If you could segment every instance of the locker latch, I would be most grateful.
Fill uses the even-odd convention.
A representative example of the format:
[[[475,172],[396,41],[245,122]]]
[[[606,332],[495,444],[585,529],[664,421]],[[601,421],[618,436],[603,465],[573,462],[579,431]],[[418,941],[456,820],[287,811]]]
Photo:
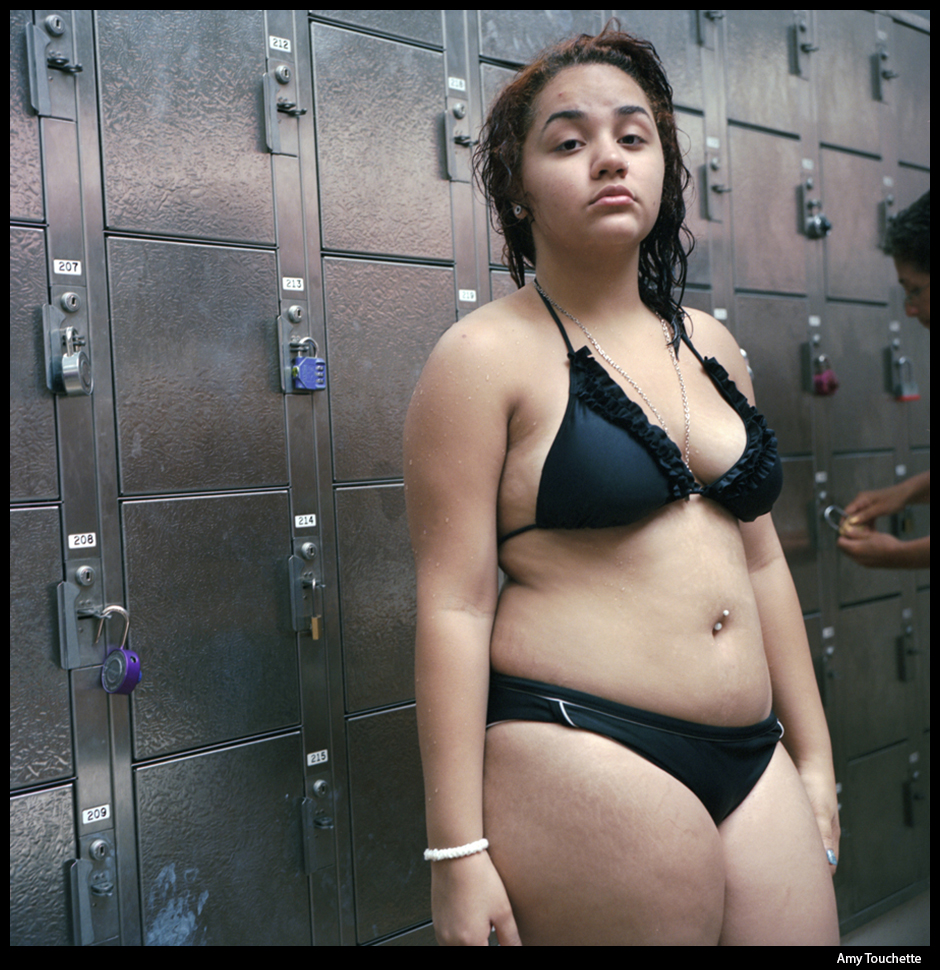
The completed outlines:
[[[118,911],[116,889],[116,860],[113,831],[105,830],[82,836],[80,843],[81,857],[72,861],[69,868],[73,939],[76,946],[87,946],[113,939],[118,935]]]
[[[926,804],[919,808],[918,803],[927,803],[927,797],[920,771],[912,768],[909,779],[903,784],[905,811],[905,822],[907,826],[912,828],[919,824],[925,824],[928,820],[926,816]],[[912,761],[915,765],[918,759],[916,751],[912,757]]]
[[[885,349],[884,356],[886,389],[898,402],[910,402],[920,400],[919,388],[914,376],[914,368],[912,359],[900,352],[900,341],[896,339]]]
[[[456,152],[456,147],[472,149],[475,144],[469,132],[470,126],[467,104],[459,100],[444,114],[445,142],[445,152],[448,180],[459,182],[470,182],[469,154]]]
[[[73,75],[82,72],[82,65],[71,61],[68,55],[59,50],[53,50],[47,54],[46,49],[52,42],[71,47],[71,39],[66,35],[70,24],[59,14],[51,14],[43,19],[44,29],[31,23],[26,24],[27,55],[29,74],[30,104],[38,116],[47,117],[53,116],[54,112],[49,73],[49,69]],[[62,115],[63,103],[56,104],[56,116]],[[66,111],[67,120],[74,120],[74,115]]]
[[[882,42],[872,56],[873,62],[873,73],[876,101],[886,101],[886,91],[884,82],[896,79],[901,75],[889,66],[890,54],[887,44]]]
[[[101,607],[96,584],[96,577],[101,568],[100,561],[92,559],[84,561],[71,561],[66,564],[73,577],[57,585],[60,656],[61,669],[71,670],[100,663],[100,653],[92,649],[91,631],[84,625],[79,627],[79,621],[99,616]]]
[[[920,652],[917,646],[915,627],[909,618],[902,618],[901,632],[896,641],[898,669],[898,680],[902,682],[910,682],[916,679],[917,673],[916,658]]]
[[[334,819],[318,810],[317,799],[305,798],[301,802],[305,874],[312,875],[318,870],[335,864]]]
[[[309,631],[314,640],[319,640],[322,635],[323,625],[322,596],[323,584],[316,579],[310,562],[315,558],[316,548],[313,543],[304,542],[301,548],[301,556],[293,555],[289,557],[288,565],[290,586],[292,625],[296,632]]]
[[[90,358],[82,348],[86,343],[85,337],[81,335],[74,324],[79,321],[69,319],[63,309],[69,313],[76,313],[82,306],[79,296],[75,293],[70,292],[63,295],[58,305],[45,303],[43,310],[44,345],[47,387],[55,393],[72,396],[90,394],[93,389],[93,378]]]
[[[792,54],[796,74],[804,79],[808,79],[810,75],[810,55],[819,51],[820,48],[815,38],[815,18],[810,10],[794,10],[795,24],[792,33],[794,43]]]
[[[273,72],[265,73],[262,79],[266,143],[271,154],[297,155],[296,134],[291,136],[288,147],[284,147],[278,122],[278,114],[282,113],[297,118],[307,113],[307,109],[299,107],[295,101],[278,96],[278,85],[288,85],[291,81],[291,73],[289,65],[281,65]]]
[[[802,204],[804,216],[804,231],[809,239],[823,239],[831,233],[833,226],[830,220],[822,212],[822,200],[818,198],[810,198],[810,194],[815,185],[813,177],[807,177],[801,186]]]

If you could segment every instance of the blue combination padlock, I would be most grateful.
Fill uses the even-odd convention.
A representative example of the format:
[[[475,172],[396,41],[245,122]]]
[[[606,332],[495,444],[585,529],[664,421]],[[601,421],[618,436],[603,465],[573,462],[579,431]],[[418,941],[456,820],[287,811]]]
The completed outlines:
[[[304,337],[298,343],[300,349],[309,343],[313,345],[313,351],[311,356],[293,357],[291,371],[294,389],[299,390],[317,391],[326,389],[326,364],[325,360],[317,356],[317,345],[313,337]]]
[[[142,677],[141,665],[138,655],[125,647],[129,629],[129,614],[120,606],[112,605],[105,608],[100,614],[101,620],[95,642],[100,638],[105,620],[110,613],[119,613],[125,620],[124,633],[120,647],[110,649],[103,663],[101,678],[104,689],[109,693],[129,694],[136,688]]]

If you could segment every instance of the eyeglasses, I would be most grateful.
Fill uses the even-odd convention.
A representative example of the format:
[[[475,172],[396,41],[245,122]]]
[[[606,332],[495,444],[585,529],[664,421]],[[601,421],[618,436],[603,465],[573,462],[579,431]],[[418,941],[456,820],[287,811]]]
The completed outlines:
[[[911,305],[918,301],[923,292],[929,289],[930,284],[928,283],[922,286],[909,288],[905,290],[904,304]]]

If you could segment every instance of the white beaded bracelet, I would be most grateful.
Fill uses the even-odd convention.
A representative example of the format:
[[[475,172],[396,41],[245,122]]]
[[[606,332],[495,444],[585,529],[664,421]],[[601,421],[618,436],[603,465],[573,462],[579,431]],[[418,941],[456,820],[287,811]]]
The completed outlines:
[[[439,849],[433,849],[429,848],[424,851],[424,857],[425,861],[440,861],[458,858],[478,853],[487,849],[490,844],[486,838],[481,839],[458,847]]]

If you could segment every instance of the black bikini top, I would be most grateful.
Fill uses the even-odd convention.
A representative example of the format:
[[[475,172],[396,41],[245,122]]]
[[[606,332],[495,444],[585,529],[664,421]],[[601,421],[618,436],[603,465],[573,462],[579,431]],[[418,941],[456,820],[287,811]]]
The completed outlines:
[[[669,503],[698,493],[716,502],[740,520],[750,522],[771,509],[782,488],[782,472],[776,438],[761,415],[740,392],[724,368],[713,358],[701,358],[689,339],[681,320],[677,318],[674,348],[678,354],[681,339],[701,363],[721,394],[743,421],[748,441],[739,461],[710,485],[700,485],[686,466],[678,448],[659,425],[652,425],[641,408],[626,395],[584,346],[575,353],[562,324],[551,305],[543,299],[566,343],[570,363],[569,396],[566,412],[544,464],[538,491],[535,523],[506,533],[498,543],[531,529],[580,529],[630,525]]]

